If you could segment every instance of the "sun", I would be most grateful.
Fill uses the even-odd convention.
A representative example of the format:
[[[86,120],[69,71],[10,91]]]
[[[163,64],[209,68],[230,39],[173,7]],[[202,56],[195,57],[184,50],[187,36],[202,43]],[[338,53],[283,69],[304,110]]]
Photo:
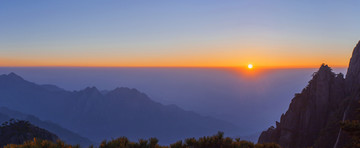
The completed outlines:
[[[253,67],[253,65],[252,64],[248,64],[247,68],[248,66],[248,69],[252,69]]]

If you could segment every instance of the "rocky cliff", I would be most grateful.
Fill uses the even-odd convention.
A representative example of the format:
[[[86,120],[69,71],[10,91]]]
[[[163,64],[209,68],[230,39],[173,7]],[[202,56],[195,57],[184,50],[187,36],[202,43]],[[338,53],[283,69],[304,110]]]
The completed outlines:
[[[354,49],[352,55],[349,65],[349,67],[346,76],[346,83],[347,93],[350,94],[355,92],[359,90],[360,86],[360,40],[357,45]]]
[[[357,98],[360,86],[360,41],[355,48],[352,56],[347,74],[345,80],[343,74],[335,74],[328,65],[323,64],[318,71],[314,73],[312,80],[310,80],[308,86],[300,93],[293,98],[287,112],[281,116],[280,122],[276,122],[276,127],[271,127],[260,135],[258,142],[260,143],[275,142],[286,148],[319,147],[338,147],[344,144],[347,136],[341,133],[339,122],[345,119],[351,118],[354,111],[354,102]]]

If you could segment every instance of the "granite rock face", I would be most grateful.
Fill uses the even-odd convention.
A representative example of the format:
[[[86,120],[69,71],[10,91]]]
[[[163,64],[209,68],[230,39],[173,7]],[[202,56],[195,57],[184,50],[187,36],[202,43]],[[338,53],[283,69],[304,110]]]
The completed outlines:
[[[347,118],[351,118],[352,111],[348,111],[350,105],[354,102],[348,100],[356,100],[356,94],[358,94],[360,86],[360,43],[355,48],[350,63],[347,75],[345,80],[343,74],[335,74],[328,65],[323,64],[318,71],[314,73],[312,80],[310,80],[308,86],[293,98],[287,112],[281,116],[280,122],[276,122],[276,127],[272,127],[262,133],[258,141],[260,143],[276,142],[285,148],[299,148],[315,146],[316,147],[335,147],[344,143],[344,138],[340,130],[339,122]]]
[[[360,50],[360,40],[357,45],[354,49],[352,55],[349,66],[346,76],[346,83],[347,93],[352,93],[355,91],[359,91],[360,87]]]
[[[350,62],[349,67],[347,72],[346,77],[347,92],[350,93],[354,91],[358,91],[360,82],[360,40],[359,42],[354,49],[352,56],[350,60]]]

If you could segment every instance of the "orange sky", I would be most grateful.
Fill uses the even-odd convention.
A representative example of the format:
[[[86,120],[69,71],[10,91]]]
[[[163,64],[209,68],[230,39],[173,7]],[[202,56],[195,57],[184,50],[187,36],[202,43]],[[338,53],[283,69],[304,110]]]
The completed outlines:
[[[0,66],[13,67],[13,66],[18,67],[56,66],[73,67],[245,67],[249,64],[253,64],[255,68],[263,67],[268,68],[310,68],[319,67],[322,63],[326,63],[332,67],[347,67],[349,61],[349,57],[328,57],[328,59],[321,59],[317,57],[298,57],[294,56],[284,57],[266,57],[268,56],[260,57],[261,56],[253,57],[243,57],[235,58],[228,57],[230,58],[216,57],[210,58],[185,57],[180,59],[172,58],[165,58],[160,57],[156,58],[152,57],[148,58],[139,58],[133,57],[121,59],[122,58],[111,58],[89,57],[85,56],[80,58],[42,58],[36,59],[28,58],[18,59],[4,58],[0,59]]]
[[[316,68],[325,63],[332,67],[347,67],[351,55],[354,44],[350,45],[345,47],[314,47],[313,50],[288,50],[278,49],[275,47],[260,47],[248,49],[252,47],[246,47],[238,45],[239,49],[233,49],[229,48],[222,50],[216,50],[209,48],[211,50],[181,50],[169,52],[168,51],[160,52],[152,52],[143,49],[134,53],[132,53],[114,50],[92,50],[88,52],[85,50],[56,51],[51,51],[33,52],[25,50],[22,52],[13,53],[6,56],[0,54],[0,66],[16,66],[18,67],[37,66],[92,67],[245,67],[249,64],[253,64],[255,68],[263,67],[270,68],[308,68],[306,67]],[[338,50],[341,48],[346,48],[346,50]]]

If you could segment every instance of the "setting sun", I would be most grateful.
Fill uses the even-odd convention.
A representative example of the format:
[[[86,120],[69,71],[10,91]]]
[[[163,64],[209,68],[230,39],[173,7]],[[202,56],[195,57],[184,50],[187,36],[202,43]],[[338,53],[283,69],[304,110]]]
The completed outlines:
[[[253,67],[252,63],[251,65],[250,63],[248,66],[248,69],[252,69]]]

